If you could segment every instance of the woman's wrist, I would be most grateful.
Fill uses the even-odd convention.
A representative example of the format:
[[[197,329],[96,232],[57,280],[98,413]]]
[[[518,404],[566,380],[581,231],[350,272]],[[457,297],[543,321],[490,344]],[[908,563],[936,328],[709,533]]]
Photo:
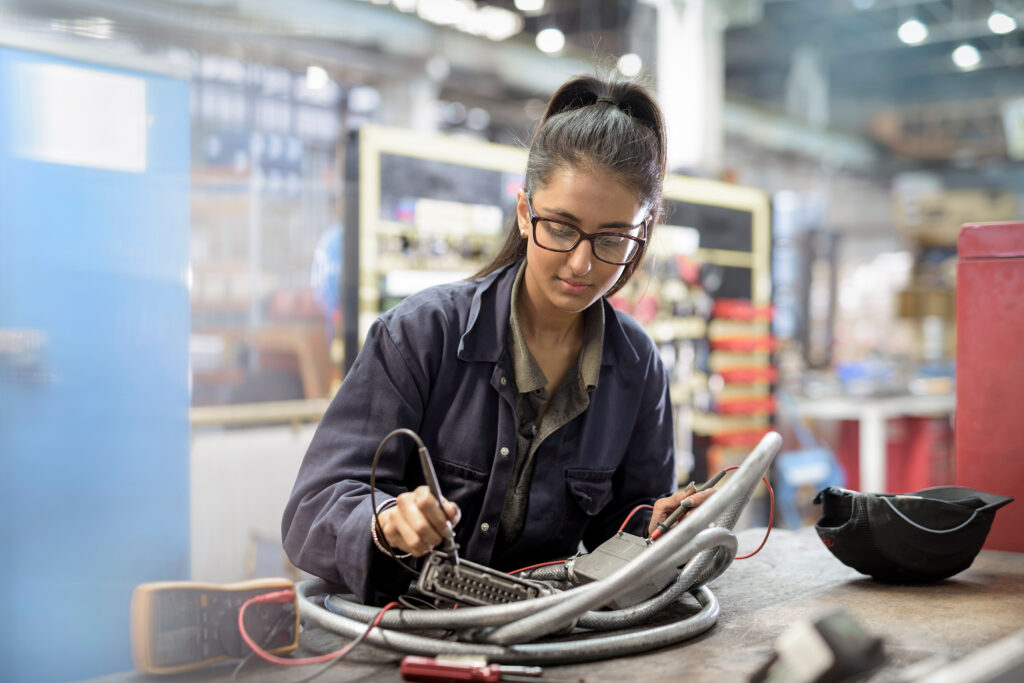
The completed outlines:
[[[397,554],[389,546],[385,547],[381,540],[384,535],[383,529],[379,527],[378,522],[379,516],[384,512],[397,504],[397,500],[392,498],[384,501],[377,506],[375,513],[371,519],[371,537],[374,544],[378,550],[382,553],[398,559],[402,559],[411,557],[411,553]]]

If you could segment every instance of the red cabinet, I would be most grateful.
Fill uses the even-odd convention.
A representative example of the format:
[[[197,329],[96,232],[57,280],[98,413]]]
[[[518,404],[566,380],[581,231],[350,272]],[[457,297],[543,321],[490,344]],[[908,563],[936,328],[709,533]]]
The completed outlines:
[[[1024,222],[967,224],[960,229],[958,244],[957,294],[957,343],[956,366],[957,398],[955,432],[957,484],[1015,498],[1014,502],[999,511],[985,545],[988,549],[1024,552]]]

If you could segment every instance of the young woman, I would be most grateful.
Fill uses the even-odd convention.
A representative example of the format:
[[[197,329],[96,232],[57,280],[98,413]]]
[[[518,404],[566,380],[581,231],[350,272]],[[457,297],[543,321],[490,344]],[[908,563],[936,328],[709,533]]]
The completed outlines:
[[[410,579],[394,558],[413,565],[454,529],[461,556],[505,571],[575,554],[581,541],[590,550],[613,535],[637,505],[654,504],[654,514],[635,515],[639,533],[665,519],[689,492],[676,493],[673,424],[667,376],[654,343],[635,320],[613,309],[604,298],[625,285],[640,263],[660,211],[666,140],[660,109],[647,92],[637,85],[577,76],[552,96],[530,148],[524,188],[517,197],[516,219],[498,256],[472,279],[421,291],[381,316],[370,329],[365,344],[321,422],[303,462],[283,519],[284,548],[296,566],[346,588],[363,602],[379,602],[404,591]],[[413,439],[398,435],[383,446],[375,476],[378,527],[370,497],[371,461],[387,434],[403,426],[419,435],[428,450],[445,500],[441,506],[425,485]]]

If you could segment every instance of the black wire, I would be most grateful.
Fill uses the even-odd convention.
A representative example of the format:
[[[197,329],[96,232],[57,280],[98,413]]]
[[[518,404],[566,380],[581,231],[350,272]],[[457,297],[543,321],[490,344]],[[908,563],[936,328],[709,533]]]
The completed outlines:
[[[306,683],[318,677],[347,656],[361,643],[366,639],[374,627],[370,626],[366,629],[347,646],[345,650],[329,661],[318,671],[309,676],[289,683]],[[283,625],[294,621],[295,616],[293,612],[283,614],[260,647],[267,647],[280,630]],[[237,681],[237,676],[242,668],[256,653],[252,650],[246,657],[241,660],[232,673],[232,681]],[[327,600],[324,605],[327,606]]]
[[[439,610],[438,606],[429,600],[417,595],[407,593],[396,598],[396,601],[400,603],[404,608],[415,610]]]
[[[291,683],[306,683],[318,677],[346,657],[361,643],[366,639],[373,627],[370,627],[365,630],[354,640],[348,645],[346,649],[334,658],[327,662],[321,669],[307,677]]]
[[[372,462],[370,476],[370,497],[374,520],[378,534],[378,539],[388,552],[386,554],[394,560],[401,568],[417,577],[421,574],[403,562],[397,557],[392,546],[388,542],[380,524],[375,497],[375,478],[377,466],[385,445],[394,435],[405,434],[413,438],[419,448],[425,448],[423,441],[413,430],[406,428],[398,428],[386,435],[377,448]]]
[[[274,637],[280,632],[281,628],[287,624],[295,622],[295,615],[293,610],[286,609],[282,614],[274,625],[266,638],[259,646],[265,649],[270,645]],[[233,671],[231,681],[237,681],[237,677],[242,668],[256,655],[255,650],[251,650],[238,664]]]

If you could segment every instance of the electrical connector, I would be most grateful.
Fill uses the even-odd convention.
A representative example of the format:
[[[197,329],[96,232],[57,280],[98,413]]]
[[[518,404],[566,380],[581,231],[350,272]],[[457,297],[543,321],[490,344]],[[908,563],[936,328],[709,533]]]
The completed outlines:
[[[462,559],[457,565],[444,554],[435,552],[430,555],[422,568],[417,587],[425,595],[471,605],[488,605],[509,603],[537,597],[548,592],[541,584],[503,573],[485,566]]]
[[[568,575],[571,581],[579,585],[602,579],[610,575],[628,563],[650,546],[650,541],[625,532],[618,532],[615,536],[604,542],[591,553],[582,555],[567,562]],[[631,588],[617,595],[609,605],[616,608],[624,608],[638,603],[658,593],[670,584],[678,574],[678,569],[671,566],[648,578],[645,582],[632,585]]]

